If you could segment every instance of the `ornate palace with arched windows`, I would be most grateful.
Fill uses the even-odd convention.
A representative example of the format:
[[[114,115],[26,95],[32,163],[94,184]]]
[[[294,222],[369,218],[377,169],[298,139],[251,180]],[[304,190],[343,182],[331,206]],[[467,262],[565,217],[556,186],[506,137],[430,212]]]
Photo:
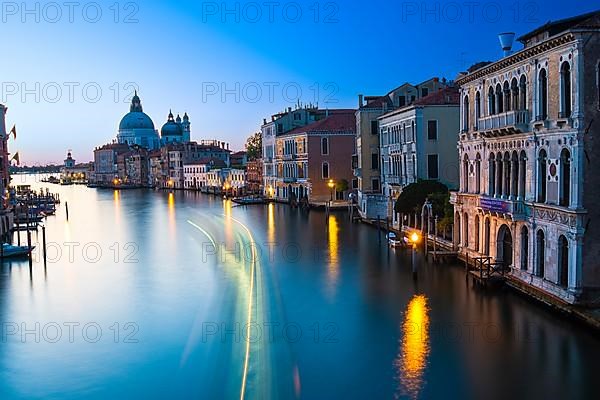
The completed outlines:
[[[478,64],[459,76],[457,83],[461,89],[461,127],[458,146],[460,161],[460,189],[450,197],[455,209],[454,244],[460,252],[471,257],[489,257],[510,267],[509,280],[519,286],[552,295],[570,303],[600,303],[600,204],[596,201],[600,195],[600,150],[593,147],[600,139],[600,88],[600,12],[545,25],[519,38],[524,48],[495,62]]]

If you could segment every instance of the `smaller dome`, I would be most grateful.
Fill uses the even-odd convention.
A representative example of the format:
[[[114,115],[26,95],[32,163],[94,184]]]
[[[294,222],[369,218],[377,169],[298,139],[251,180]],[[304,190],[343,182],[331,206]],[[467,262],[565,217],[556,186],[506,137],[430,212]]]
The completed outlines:
[[[161,135],[162,137],[169,136],[180,136],[183,134],[181,126],[177,123],[172,120],[169,120],[162,126],[161,131]]]

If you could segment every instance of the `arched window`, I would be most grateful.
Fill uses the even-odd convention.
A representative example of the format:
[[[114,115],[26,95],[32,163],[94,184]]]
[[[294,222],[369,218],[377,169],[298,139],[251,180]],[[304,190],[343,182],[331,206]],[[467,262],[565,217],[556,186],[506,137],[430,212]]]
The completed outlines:
[[[469,129],[469,114],[470,110],[469,109],[469,98],[467,94],[463,99],[463,131],[468,131]]]
[[[570,163],[570,154],[569,150],[565,148],[561,151],[560,158],[560,182],[559,205],[569,207],[570,205],[571,170]]]
[[[488,115],[494,115],[496,112],[496,104],[494,91],[492,87],[491,86],[488,90]]]
[[[571,73],[570,64],[566,61],[562,63],[560,71],[561,81],[561,94],[560,99],[561,103],[561,107],[560,118],[569,118],[571,115],[572,106],[571,101],[572,101],[571,90]]]
[[[455,243],[458,245],[460,245],[462,243],[461,238],[461,232],[462,234],[461,227],[461,217],[459,213],[460,212],[456,212],[455,217],[455,233],[456,239]]]
[[[536,238],[536,275],[539,277],[544,277],[545,257],[545,236],[544,231],[540,229],[537,231]]]
[[[520,104],[519,108],[522,110],[526,110],[527,108],[527,80],[526,75],[522,75],[520,78],[519,83],[519,104]]]
[[[521,258],[520,263],[521,270],[527,271],[528,267],[528,263],[529,243],[529,235],[527,227],[523,226],[521,229],[521,250],[520,254]]]
[[[568,287],[569,256],[569,244],[567,239],[564,235],[560,235],[558,242],[558,284],[563,287]]]
[[[469,226],[468,213],[465,212],[463,215],[463,228],[464,232],[463,235],[464,247],[467,248],[469,247]]]
[[[328,162],[323,162],[322,165],[322,178],[325,179],[329,179],[329,166]]]
[[[495,90],[496,98],[496,109],[497,113],[503,113],[504,111],[503,98],[503,91],[502,87],[499,82],[496,86]]]
[[[463,192],[468,193],[469,191],[469,158],[467,154],[465,154],[463,160]]]
[[[480,251],[480,220],[479,215],[476,215],[474,219],[474,229],[475,227],[474,238],[475,241],[474,246],[474,250],[478,252]]]
[[[515,199],[518,197],[519,183],[520,165],[518,155],[516,151],[513,151],[511,158],[511,185],[510,192],[511,198]]]
[[[520,109],[519,90],[519,86],[516,78],[513,78],[511,82],[511,100],[512,110],[516,110]]]
[[[539,74],[538,80],[539,96],[538,100],[539,104],[538,111],[538,119],[543,120],[547,119],[548,109],[548,101],[547,94],[548,96],[547,79],[547,73],[545,69],[542,69]]]
[[[504,111],[511,111],[511,95],[510,91],[509,82],[505,81],[503,85],[503,89],[504,101],[503,99],[504,107]]]
[[[538,160],[538,182],[537,201],[540,203],[546,203],[546,196],[547,174],[547,152],[543,149],[539,151]]]
[[[496,186],[495,193],[496,197],[501,197],[503,193],[503,184],[504,168],[503,157],[502,153],[497,153],[496,158]]]
[[[502,194],[503,194],[505,198],[509,198],[511,190],[511,157],[509,153],[505,151],[504,156],[504,177],[503,190]]]
[[[488,176],[488,195],[493,196],[494,196],[495,193],[496,165],[495,155],[493,153],[489,155]]]
[[[475,98],[475,120],[474,122],[476,130],[478,127],[478,121],[481,117],[481,96],[479,91],[477,91]]]
[[[519,156],[519,177],[518,198],[523,201],[525,198],[526,174],[526,154],[524,150],[522,150]]]
[[[480,193],[481,191],[481,156],[478,152],[476,155],[475,164],[475,193]]]
[[[328,155],[329,153],[329,141],[327,137],[323,137],[321,140],[321,149],[322,155]]]
[[[416,182],[417,178],[417,169],[416,158],[414,154],[412,157],[413,170],[413,174],[414,182]]]

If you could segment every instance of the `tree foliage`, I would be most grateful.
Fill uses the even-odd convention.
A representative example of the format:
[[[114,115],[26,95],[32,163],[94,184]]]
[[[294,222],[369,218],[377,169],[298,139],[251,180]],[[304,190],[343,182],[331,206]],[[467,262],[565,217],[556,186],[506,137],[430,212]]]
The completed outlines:
[[[262,158],[262,137],[261,132],[256,132],[251,135],[248,138],[245,145],[247,154],[248,160],[253,160]]]
[[[336,182],[336,190],[339,192],[343,192],[349,189],[349,184],[347,180],[346,179],[342,179],[337,181]]]
[[[426,199],[428,199],[432,202],[433,214],[443,218],[448,214],[451,218],[453,214],[452,206],[449,202],[449,194],[448,187],[438,181],[428,180],[422,180],[409,185],[403,189],[395,204],[395,212],[408,214],[420,211]]]

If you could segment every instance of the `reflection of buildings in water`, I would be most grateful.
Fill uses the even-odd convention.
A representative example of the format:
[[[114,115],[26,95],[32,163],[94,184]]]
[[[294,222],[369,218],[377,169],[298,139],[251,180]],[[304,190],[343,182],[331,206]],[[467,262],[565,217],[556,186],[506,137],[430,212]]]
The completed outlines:
[[[408,305],[402,329],[403,339],[402,337],[399,354],[396,359],[396,365],[401,386],[398,394],[401,396],[408,396],[412,398],[417,398],[423,386],[424,382],[423,378],[429,353],[429,320],[427,302],[427,298],[423,295],[417,295],[412,298]]]

